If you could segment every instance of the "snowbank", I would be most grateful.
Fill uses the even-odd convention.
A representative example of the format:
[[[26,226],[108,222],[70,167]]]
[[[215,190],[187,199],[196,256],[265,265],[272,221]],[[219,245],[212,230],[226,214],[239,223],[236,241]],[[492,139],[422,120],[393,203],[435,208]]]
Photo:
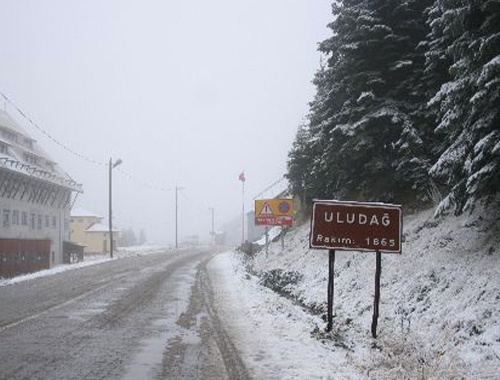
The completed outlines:
[[[374,289],[375,253],[336,252],[334,326],[332,334],[324,334],[325,323],[319,317],[325,314],[328,267],[328,251],[310,251],[308,242],[309,226],[305,225],[287,233],[284,252],[280,243],[270,244],[268,259],[263,251],[245,261],[240,254],[226,254],[216,258],[212,264],[219,274],[219,282],[231,291],[222,299],[234,309],[235,315],[228,314],[233,329],[248,346],[245,355],[259,378],[356,379],[497,379],[500,367],[500,227],[496,210],[436,221],[431,210],[405,218],[404,225],[405,242],[402,255],[383,254],[380,313],[377,340],[371,339],[370,330]],[[257,277],[245,273],[244,266]],[[261,284],[273,287],[274,292]]]
[[[258,279],[247,274],[235,254],[229,252],[217,255],[209,264],[210,275],[216,292],[216,302],[218,311],[238,348],[243,359],[253,378],[271,380],[312,379],[334,379],[328,375],[336,372],[335,379],[357,379],[356,374],[346,363],[346,351],[332,352],[329,347],[322,344],[319,340],[311,338],[311,328],[322,323],[321,318],[310,314],[298,308],[289,301],[259,284]]]

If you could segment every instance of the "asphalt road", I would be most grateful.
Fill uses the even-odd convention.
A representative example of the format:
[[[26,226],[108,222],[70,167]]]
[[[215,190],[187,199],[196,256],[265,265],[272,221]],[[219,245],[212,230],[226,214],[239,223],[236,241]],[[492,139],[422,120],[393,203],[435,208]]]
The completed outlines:
[[[145,256],[125,258],[12,285],[0,287],[0,380],[67,380],[82,379],[91,380],[204,379],[208,380],[249,379],[249,374],[237,351],[235,343],[227,333],[214,307],[213,299],[218,290],[213,288],[206,266],[213,254],[205,251],[184,251],[154,254]]]

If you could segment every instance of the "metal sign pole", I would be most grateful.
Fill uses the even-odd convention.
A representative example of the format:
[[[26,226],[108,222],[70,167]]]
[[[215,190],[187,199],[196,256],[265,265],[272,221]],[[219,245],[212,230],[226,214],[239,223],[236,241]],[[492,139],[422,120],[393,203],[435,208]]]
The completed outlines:
[[[265,238],[266,254],[266,259],[268,256],[269,239],[269,237],[268,233],[269,229],[266,225],[265,232]]]
[[[381,252],[377,250],[376,253],[376,262],[375,285],[375,289],[374,304],[372,321],[371,330],[373,338],[377,338],[377,328],[379,312],[380,292],[381,265]]]
[[[283,252],[285,249],[285,227],[282,226],[281,229],[281,247]]]
[[[330,253],[330,262],[328,292],[328,323],[327,330],[331,330],[332,324],[333,292],[333,282],[334,250],[361,251],[376,252],[375,293],[371,331],[373,338],[377,338],[377,327],[379,314],[381,267],[381,252],[402,254],[402,233],[403,213],[402,206],[398,205],[370,202],[356,202],[325,200],[314,200],[312,211],[311,228],[309,239],[310,248],[323,249],[328,249]]]
[[[333,313],[334,291],[334,276],[335,254],[335,250],[329,250],[329,275],[328,279],[327,300],[328,304],[327,309],[327,332],[330,332],[332,330],[333,320]]]

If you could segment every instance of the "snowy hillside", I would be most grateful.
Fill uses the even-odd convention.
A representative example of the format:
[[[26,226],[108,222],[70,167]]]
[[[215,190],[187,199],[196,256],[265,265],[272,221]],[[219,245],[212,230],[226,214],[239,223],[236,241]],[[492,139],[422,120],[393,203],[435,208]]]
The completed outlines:
[[[335,268],[335,285],[334,326],[331,334],[324,333],[325,323],[318,317],[326,314],[326,300],[328,265],[328,251],[310,250],[308,241],[309,227],[307,223],[286,234],[285,251],[279,242],[271,244],[267,259],[264,249],[250,260],[237,252],[234,257],[253,275],[243,275],[244,271],[239,269],[242,281],[253,283],[266,293],[266,286],[287,299],[289,306],[283,310],[285,317],[292,320],[305,311],[313,319],[305,319],[304,329],[310,332],[310,339],[318,341],[336,357],[342,356],[342,367],[349,366],[351,374],[358,374],[353,378],[386,379],[498,379],[500,370],[500,226],[497,210],[458,217],[449,216],[439,221],[433,218],[433,210],[405,217],[404,226],[405,241],[402,255],[383,254],[380,314],[377,340],[372,339],[370,333],[374,289],[375,253],[337,252]],[[279,310],[274,310],[275,318],[282,321]],[[272,310],[273,304],[267,304],[266,309]],[[281,302],[275,305],[282,309]]]

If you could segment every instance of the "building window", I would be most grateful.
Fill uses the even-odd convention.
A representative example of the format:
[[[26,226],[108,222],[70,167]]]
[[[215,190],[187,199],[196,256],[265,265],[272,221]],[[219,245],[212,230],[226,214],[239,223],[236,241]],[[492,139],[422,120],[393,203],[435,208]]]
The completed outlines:
[[[44,227],[47,228],[51,227],[50,226],[50,217],[47,215],[45,215],[45,223]]]
[[[28,224],[28,213],[24,211],[23,211],[21,215],[21,223],[23,226],[27,226]]]
[[[57,220],[56,216],[52,216],[52,227],[55,228],[57,227]]]
[[[7,154],[5,155],[9,154],[9,150],[7,145],[0,143],[0,153],[3,154]]]
[[[37,222],[37,229],[40,230],[42,229],[42,215],[38,215]]]
[[[24,141],[24,145],[30,149],[33,149],[33,144],[32,140],[31,140],[27,138],[25,138]]]
[[[10,210],[6,209],[4,209],[3,212],[2,223],[3,227],[9,227],[10,225]]]
[[[19,225],[19,210],[13,210],[12,217],[12,224],[15,225]]]
[[[31,229],[35,230],[33,229],[35,229],[36,221],[36,216],[35,214],[31,214],[31,224],[30,222]]]

